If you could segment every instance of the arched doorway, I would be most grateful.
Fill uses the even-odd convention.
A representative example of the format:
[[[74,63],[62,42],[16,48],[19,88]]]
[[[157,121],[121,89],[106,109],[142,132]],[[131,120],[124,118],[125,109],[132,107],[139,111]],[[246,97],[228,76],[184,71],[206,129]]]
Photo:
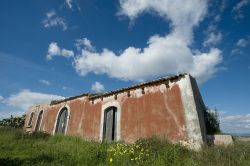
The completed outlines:
[[[62,108],[57,118],[56,129],[55,128],[55,133],[62,133],[64,134],[66,130],[68,121],[68,114],[69,116],[68,111],[68,110],[65,106],[64,108]]]
[[[103,134],[103,140],[110,141],[118,140],[117,139],[117,108],[112,106],[113,107],[108,107],[104,112],[104,117]]]
[[[41,111],[40,112],[38,116],[36,125],[35,130],[35,131],[39,131],[40,129],[42,118],[43,114],[43,110]]]

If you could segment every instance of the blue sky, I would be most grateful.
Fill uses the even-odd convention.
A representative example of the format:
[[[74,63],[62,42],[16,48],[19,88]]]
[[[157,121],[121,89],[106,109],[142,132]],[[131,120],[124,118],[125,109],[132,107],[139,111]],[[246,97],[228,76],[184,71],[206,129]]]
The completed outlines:
[[[0,110],[0,118],[5,118],[11,115],[20,115],[32,104],[88,92],[98,92],[107,91],[172,74],[187,72],[192,74],[197,80],[205,103],[212,108],[216,107],[220,112],[222,131],[236,133],[250,133],[250,54],[250,20],[250,0],[188,0],[184,2],[180,0],[173,1],[167,0],[150,1],[130,0],[108,0],[104,1],[92,0],[41,0],[37,1],[31,0],[1,0],[0,5]]]

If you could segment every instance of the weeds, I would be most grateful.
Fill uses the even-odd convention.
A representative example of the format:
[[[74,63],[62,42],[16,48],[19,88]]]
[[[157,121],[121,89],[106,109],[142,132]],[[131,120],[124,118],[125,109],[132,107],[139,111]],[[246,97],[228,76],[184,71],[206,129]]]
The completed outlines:
[[[234,145],[225,147],[223,146],[205,146],[198,152],[192,151],[178,144],[173,145],[166,140],[162,140],[157,138],[141,139],[134,144],[114,143],[101,143],[83,140],[81,137],[60,135],[50,136],[45,133],[34,133],[32,134],[24,133],[19,129],[0,127],[0,165],[68,165],[78,165],[95,166],[114,165],[123,166],[124,165],[135,166],[139,165],[160,166],[170,165],[177,166],[246,166],[250,165],[250,142],[238,142],[236,141]]]

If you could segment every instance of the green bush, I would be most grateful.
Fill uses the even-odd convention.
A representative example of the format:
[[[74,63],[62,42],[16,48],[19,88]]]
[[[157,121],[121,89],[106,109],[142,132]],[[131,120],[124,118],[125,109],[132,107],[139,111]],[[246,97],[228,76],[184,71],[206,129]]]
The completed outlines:
[[[0,122],[0,126],[5,126],[17,128],[22,128],[24,126],[25,120],[25,115],[23,115],[20,117],[13,117],[11,114],[11,117],[6,119],[1,120]]]
[[[220,127],[220,123],[219,116],[217,108],[212,109],[211,110],[208,106],[205,112],[205,122],[206,126],[207,134],[216,134],[221,133]]]

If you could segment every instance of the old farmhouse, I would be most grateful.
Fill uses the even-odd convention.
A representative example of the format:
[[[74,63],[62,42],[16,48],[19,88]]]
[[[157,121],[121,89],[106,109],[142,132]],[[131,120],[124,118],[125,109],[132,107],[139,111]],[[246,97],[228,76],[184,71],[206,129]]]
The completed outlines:
[[[85,139],[89,139],[97,141],[107,140],[116,141],[123,141],[128,143],[132,143],[141,138],[156,136],[169,139],[174,142],[186,142],[194,148],[199,148],[206,140],[206,130],[204,120],[204,113],[205,107],[196,82],[194,78],[188,74],[182,74],[160,79],[113,91],[99,94],[89,94],[89,93],[67,98],[62,100],[51,101],[51,103],[32,106],[26,113],[25,130],[29,132],[40,131],[46,132],[51,134],[60,133],[67,135],[78,135]]]

